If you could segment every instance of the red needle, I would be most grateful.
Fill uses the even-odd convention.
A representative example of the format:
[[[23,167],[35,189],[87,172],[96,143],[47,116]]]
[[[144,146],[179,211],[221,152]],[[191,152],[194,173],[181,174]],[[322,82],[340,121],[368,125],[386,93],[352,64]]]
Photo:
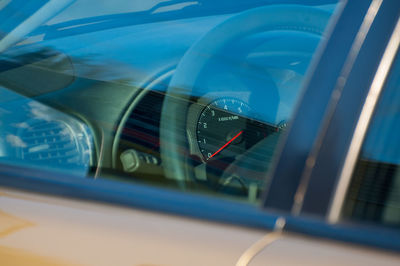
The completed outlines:
[[[231,139],[225,144],[220,148],[213,154],[207,159],[210,159],[216,155],[225,148],[233,141],[240,136],[243,132],[244,131],[241,131],[238,133]]]

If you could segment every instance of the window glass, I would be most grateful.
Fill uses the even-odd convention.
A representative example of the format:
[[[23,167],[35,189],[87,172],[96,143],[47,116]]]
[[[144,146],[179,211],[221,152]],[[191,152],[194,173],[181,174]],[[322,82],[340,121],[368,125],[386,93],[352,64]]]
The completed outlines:
[[[400,227],[400,74],[400,68],[399,59],[398,57],[389,77],[387,84],[383,91],[373,116],[353,175],[352,180],[344,207],[344,215],[351,218],[386,224],[386,225]]]
[[[0,5],[0,57],[0,163],[69,173],[77,178],[105,178],[128,182],[148,183],[165,187],[231,197],[255,203],[267,181],[265,178],[278,141],[290,120],[306,71],[336,7],[336,1],[246,0],[235,1],[215,0],[182,1],[138,0],[99,1],[91,0],[35,1],[9,0]]]

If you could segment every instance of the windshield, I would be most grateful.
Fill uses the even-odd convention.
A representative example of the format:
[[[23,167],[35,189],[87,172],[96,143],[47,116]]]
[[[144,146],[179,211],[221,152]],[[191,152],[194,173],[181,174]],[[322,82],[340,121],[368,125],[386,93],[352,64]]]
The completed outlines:
[[[102,178],[129,183],[142,183],[187,191],[223,196],[253,203],[258,201],[269,181],[268,174],[279,143],[291,119],[309,65],[325,36],[326,28],[336,8],[336,1],[289,1],[279,0],[209,1],[128,1],[124,0],[112,1],[39,1],[29,2],[14,0],[0,3],[0,24],[0,162],[7,165],[49,171],[56,176],[61,173],[76,178]]]

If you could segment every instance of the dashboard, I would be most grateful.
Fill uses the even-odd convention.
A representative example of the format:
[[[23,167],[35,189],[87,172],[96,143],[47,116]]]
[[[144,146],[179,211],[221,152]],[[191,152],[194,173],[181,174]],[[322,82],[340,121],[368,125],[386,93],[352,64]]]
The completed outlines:
[[[68,127],[59,131],[68,132],[71,139],[76,139],[83,133],[86,145],[78,144],[74,150],[89,149],[90,155],[85,161],[85,170],[89,176],[110,176],[138,182],[160,182],[187,188],[192,187],[215,190],[256,199],[266,180],[264,175],[272,158],[279,139],[286,127],[299,96],[303,78],[319,42],[326,24],[309,27],[288,26],[244,31],[233,39],[221,33],[221,27],[237,27],[238,18],[246,21],[257,15],[263,15],[263,7],[242,15],[218,15],[139,25],[135,25],[79,34],[79,42],[75,36],[45,39],[37,43],[20,45],[2,55],[3,60],[9,62],[18,58],[22,63],[17,67],[11,67],[0,76],[0,84],[31,101],[46,106],[55,118],[43,120],[48,123],[55,120],[59,112],[66,114],[66,120],[76,120],[80,127]],[[326,22],[334,8],[334,4],[322,7],[291,7]],[[14,81],[34,69],[39,80],[45,80],[57,74],[57,82],[50,83]],[[194,81],[175,91],[171,88],[179,78],[188,76],[191,71]],[[198,50],[197,58],[189,58],[195,47],[205,43],[219,46],[209,51],[202,49]],[[166,109],[172,101],[179,101],[180,108]],[[69,165],[55,165],[63,171],[68,170]],[[172,135],[173,140],[169,142],[165,135]],[[167,122],[178,120],[179,126]],[[186,69],[182,62],[189,62]],[[183,177],[178,174],[182,169]]]

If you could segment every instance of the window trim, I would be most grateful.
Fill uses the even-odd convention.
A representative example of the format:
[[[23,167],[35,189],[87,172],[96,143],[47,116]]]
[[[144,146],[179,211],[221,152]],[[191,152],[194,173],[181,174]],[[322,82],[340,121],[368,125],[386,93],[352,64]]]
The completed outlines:
[[[335,189],[334,195],[330,204],[327,218],[330,223],[335,223],[340,220],[345,198],[350,185],[351,178],[353,174],[361,148],[368,130],[371,121],[387,79],[398,52],[400,44],[400,19],[399,19],[392,34],[373,81],[369,91],[358,122],[353,135],[349,149],[345,158],[344,164]]]
[[[103,178],[94,179],[89,177],[85,178],[68,174],[63,172],[57,172],[39,169],[34,169],[17,165],[8,165],[0,163],[0,188],[10,188],[31,193],[36,193],[69,199],[76,199],[80,201],[99,202],[105,204],[116,205],[120,206],[189,217],[206,220],[256,228],[260,228],[272,230],[279,215],[272,213],[268,213],[260,209],[258,205],[232,200],[205,195],[192,193],[184,193],[181,191],[137,183],[110,180]]]
[[[265,190],[263,206],[267,209],[278,210],[285,212],[292,212],[295,201],[301,204],[306,194],[308,182],[303,185],[304,189],[299,193],[299,188],[305,169],[313,169],[316,159],[310,157],[316,142],[319,138],[321,128],[326,122],[327,109],[332,99],[334,90],[349,57],[357,55],[359,51],[352,51],[353,44],[371,5],[378,0],[360,1],[341,1],[341,10],[337,10],[336,18],[332,21],[327,30],[329,38],[321,44],[314,60],[314,65],[310,66],[307,79],[304,83],[303,94],[300,98],[292,120],[281,146],[277,153],[275,164],[270,173],[270,184]]]
[[[316,215],[328,218],[328,213],[345,159],[359,118],[370,88],[390,39],[400,16],[400,2],[393,0],[372,0],[375,1],[382,1],[381,5],[366,36],[352,68],[349,73],[343,80],[339,74],[338,78],[338,84],[342,83],[342,89],[332,94],[331,101],[336,105],[327,122],[325,131],[319,136],[317,140],[321,145],[316,145],[312,148],[317,150],[307,158],[310,164],[306,166],[305,171],[309,176],[306,184],[307,188],[298,211],[298,215]]]
[[[270,231],[274,229],[277,219],[282,218],[286,221],[284,231],[336,241],[382,249],[386,251],[400,252],[400,232],[396,230],[352,223],[329,224],[321,217],[309,217],[293,216],[289,214],[284,215],[274,212],[267,212],[257,206],[221,199],[216,200],[212,197],[201,195],[185,193],[178,193],[173,190],[145,185],[119,183],[104,179],[82,178],[61,173],[32,169],[0,164],[0,189],[11,189],[19,191],[69,199],[138,209],[197,219],[207,222],[215,222]]]

